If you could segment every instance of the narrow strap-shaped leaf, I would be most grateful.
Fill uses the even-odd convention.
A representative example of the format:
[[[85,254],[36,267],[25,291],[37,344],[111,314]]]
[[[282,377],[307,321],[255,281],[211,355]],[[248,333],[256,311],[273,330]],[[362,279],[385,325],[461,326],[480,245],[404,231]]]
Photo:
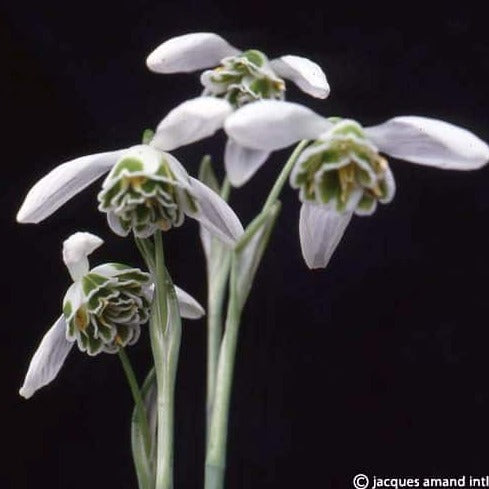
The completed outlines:
[[[153,367],[146,378],[142,387],[142,395],[145,403],[146,413],[151,438],[150,443],[150,450],[147,454],[146,446],[139,416],[137,409],[135,408],[132,415],[131,434],[132,453],[137,475],[139,489],[154,489],[155,485],[156,449],[157,409],[157,396],[156,375]]]
[[[220,191],[220,187],[212,164],[212,160],[210,155],[206,155],[202,158],[199,169],[198,179],[209,187],[217,193],[221,192]]]
[[[232,280],[235,281],[234,287],[238,308],[242,309],[247,299],[257,270],[271,234],[273,227],[280,210],[281,204],[277,201],[263,212],[249,225],[241,239],[236,246],[232,264]]]

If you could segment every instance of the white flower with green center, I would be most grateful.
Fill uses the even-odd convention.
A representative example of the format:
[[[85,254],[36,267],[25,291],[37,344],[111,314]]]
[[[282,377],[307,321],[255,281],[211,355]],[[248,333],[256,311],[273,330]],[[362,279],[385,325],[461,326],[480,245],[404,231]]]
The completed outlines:
[[[114,166],[106,178],[98,197],[100,204],[98,209],[108,214],[108,221],[111,227],[117,234],[126,235],[132,230],[137,237],[145,238],[150,236],[158,229],[166,231],[173,227],[179,227],[183,222],[186,209],[193,213],[198,210],[198,205],[193,195],[188,176],[175,159],[169,153],[164,154],[148,146],[140,146],[127,151]]]
[[[85,232],[77,232],[63,243],[63,259],[73,280],[63,300],[63,313],[45,335],[32,358],[22,387],[19,392],[24,398],[29,398],[40,388],[49,383],[56,377],[73,345],[77,344],[80,350],[92,356],[102,352],[115,353],[121,348],[135,343],[139,339],[141,325],[148,322],[153,291],[150,275],[136,268],[116,263],[108,263],[89,269],[88,256],[104,242],[99,237]],[[189,294],[176,287],[182,317],[197,319],[205,313],[202,308]]]
[[[217,68],[204,71],[201,76],[201,82],[204,87],[203,95],[217,97],[226,99],[234,108],[238,108],[248,103],[263,99],[283,99],[285,95],[285,82],[275,74],[266,55],[257,50],[249,50],[235,56],[225,57]]]
[[[367,138],[364,130],[357,122],[350,120],[330,119],[334,126],[304,150],[298,159],[290,178],[292,187],[300,190],[300,201],[319,204],[328,204],[338,212],[353,211],[359,215],[368,215],[374,212],[378,202],[387,203],[391,201],[395,192],[395,182],[387,160],[380,155],[376,146]]]
[[[240,144],[260,150],[273,151],[286,147],[302,139],[315,141],[301,153],[291,174],[291,186],[300,189],[299,195],[302,203],[299,227],[302,253],[309,268],[322,268],[326,266],[343,235],[353,214],[368,215],[373,213],[378,202],[385,203],[391,201],[395,192],[395,183],[387,162],[379,153],[383,153],[412,163],[450,170],[471,170],[480,168],[489,161],[489,145],[467,130],[443,121],[419,116],[402,116],[393,118],[377,126],[362,128],[358,123],[349,120],[327,119],[300,105],[281,101],[261,101],[242,108],[226,120],[225,131]]]
[[[148,237],[157,229],[165,230],[182,224],[185,214],[197,220],[220,240],[232,246],[244,231],[238,218],[226,202],[213,191],[196,179],[190,177],[181,164],[171,154],[153,147],[151,142],[116,151],[89,155],[66,162],[57,167],[34,185],[27,195],[17,215],[17,220],[22,223],[38,223],[53,213],[66,202],[105,173],[109,172],[99,196],[99,209],[107,214],[108,222],[113,232],[126,237],[131,230],[139,237]]]
[[[330,90],[325,74],[317,64],[304,57],[289,55],[270,60],[260,51],[253,49],[244,52],[230,45],[226,40],[214,33],[192,33],[169,39],[153,51],[147,58],[147,65],[151,71],[166,74],[197,71],[206,69],[201,76],[201,82],[204,87],[203,96],[206,102],[199,101],[200,98],[189,100],[174,109],[158,126],[154,142],[155,146],[172,150],[168,146],[169,138],[180,145],[186,144],[211,135],[223,125],[225,118],[235,110],[251,102],[267,99],[284,99],[286,87],[284,79],[291,80],[304,92],[314,97],[325,99],[329,94]],[[246,147],[229,138],[225,149],[224,160],[227,175],[232,185],[238,187],[244,185],[268,159],[269,152]],[[206,134],[198,129],[205,124],[214,129]],[[227,112],[221,102],[226,100],[229,105]],[[175,138],[175,133],[181,136]]]

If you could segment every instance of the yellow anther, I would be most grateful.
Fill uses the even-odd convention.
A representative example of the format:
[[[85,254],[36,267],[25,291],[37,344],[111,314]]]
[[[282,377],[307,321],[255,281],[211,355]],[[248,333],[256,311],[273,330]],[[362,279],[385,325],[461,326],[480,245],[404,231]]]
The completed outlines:
[[[74,321],[76,326],[80,331],[84,332],[86,329],[88,325],[89,321],[88,316],[84,308],[80,307],[76,312],[74,317]]]
[[[161,218],[163,219],[159,219],[156,224],[162,231],[167,231],[171,228],[171,224],[168,220]]]
[[[141,176],[129,176],[125,175],[124,178],[126,184],[130,185],[134,188],[139,188],[148,180],[147,177]]]

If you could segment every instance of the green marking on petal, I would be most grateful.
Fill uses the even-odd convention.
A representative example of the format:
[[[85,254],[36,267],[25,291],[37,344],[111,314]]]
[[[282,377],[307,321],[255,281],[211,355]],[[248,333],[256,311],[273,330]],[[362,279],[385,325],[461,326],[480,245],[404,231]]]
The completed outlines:
[[[141,173],[145,163],[137,158],[126,158],[120,161],[111,175],[110,186],[106,185],[98,195],[99,208],[102,212],[111,213],[112,219],[117,219],[121,228],[126,232],[133,230],[136,236],[147,237],[154,233],[157,228],[168,230],[181,224],[184,219],[184,209],[180,206],[179,196],[181,187],[188,183],[179,180],[172,170],[166,159],[162,156],[160,162],[152,172]],[[121,230],[114,229],[117,233]]]
[[[99,288],[105,284],[108,280],[107,278],[97,274],[89,273],[82,278],[82,287],[84,294],[88,296],[91,293]]]
[[[67,335],[69,339],[76,341],[80,349],[91,355],[95,355],[103,351],[110,353],[114,353],[122,346],[133,344],[139,336],[140,326],[148,321],[150,314],[150,299],[148,287],[151,279],[149,274],[128,265],[117,263],[108,263],[97,267],[82,278],[82,292],[81,304],[74,313],[71,301],[65,300],[63,307],[64,314],[72,317],[67,322]]]
[[[65,318],[69,318],[71,316],[72,312],[72,305],[70,301],[65,301],[63,305],[63,313],[65,317]]]
[[[369,194],[365,192],[359,202],[357,206],[357,209],[367,214],[370,214],[375,209],[376,203],[377,202],[375,197],[371,194]]]
[[[293,187],[300,189],[300,196],[303,201],[319,202],[326,203],[334,202],[337,211],[355,210],[351,207],[356,207],[360,214],[367,214],[375,210],[377,201],[386,202],[393,193],[394,189],[388,187],[394,185],[392,177],[386,178],[390,171],[387,161],[380,155],[375,147],[365,136],[363,128],[355,121],[330,118],[329,120],[335,124],[332,129],[304,150],[294,171],[291,183]],[[364,196],[358,204],[357,201],[359,194]]]
[[[117,177],[125,170],[130,173],[141,172],[144,168],[144,163],[139,159],[132,157],[130,158],[125,158],[119,161],[114,169],[113,173],[113,177]]]
[[[237,56],[226,57],[222,61],[222,65],[212,70],[205,71],[201,77],[201,81],[204,86],[204,95],[224,98],[237,108],[254,101],[261,99],[283,99],[285,91],[285,82],[273,72],[267,58],[262,52],[255,50],[248,50]]]
[[[257,50],[252,49],[246,51],[241,54],[241,56],[245,58],[252,63],[258,67],[262,67],[265,64],[266,60],[266,56],[261,52]]]
[[[340,192],[340,182],[339,177],[337,172],[325,172],[318,183],[317,189],[319,190],[319,197],[323,203],[327,203],[333,199],[338,199]],[[309,189],[309,200],[315,200],[315,194],[313,189]]]

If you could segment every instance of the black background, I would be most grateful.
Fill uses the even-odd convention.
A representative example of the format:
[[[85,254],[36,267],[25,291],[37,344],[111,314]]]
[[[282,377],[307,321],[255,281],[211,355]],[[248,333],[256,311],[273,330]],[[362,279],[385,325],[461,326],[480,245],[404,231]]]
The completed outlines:
[[[323,65],[333,90],[327,101],[312,100],[291,86],[287,98],[306,103],[323,114],[353,117],[368,125],[395,115],[416,114],[441,118],[468,128],[489,141],[487,90],[489,83],[489,47],[485,14],[463,6],[428,11],[428,5],[398,2],[387,9],[373,3],[355,4],[242,2],[133,2],[9,2],[1,6],[2,118],[4,122],[0,186],[2,245],[1,446],[1,486],[17,488],[136,488],[129,448],[129,421],[132,405],[117,356],[100,355],[93,360],[74,350],[56,381],[27,401],[16,395],[32,352],[60,310],[61,299],[71,280],[60,258],[61,242],[75,230],[90,230],[102,236],[107,244],[92,256],[92,264],[112,260],[141,264],[132,242],[112,236],[95,206],[96,184],[40,226],[15,224],[14,215],[30,185],[61,161],[84,154],[137,144],[144,128],[153,127],[176,104],[199,93],[198,75],[155,75],[145,69],[144,57],[164,39],[190,31],[217,31],[237,47],[261,49],[272,57],[288,53],[308,56]],[[297,233],[299,207],[296,194],[287,188],[283,195],[283,211],[244,315],[232,405],[228,488],[350,487],[355,472],[385,477],[488,475],[489,400],[487,330],[489,168],[476,172],[448,172],[392,161],[398,189],[395,200],[370,218],[355,218],[327,270],[310,272],[302,262]],[[185,324],[177,393],[176,489],[202,486],[204,447],[205,322]],[[191,222],[165,237],[168,261],[175,281],[205,303],[204,265],[195,223]],[[245,224],[256,213],[288,152],[278,152],[245,189],[233,193],[231,202]],[[208,150],[219,157],[223,134],[175,153],[194,175],[201,155]],[[148,339],[147,335],[129,352],[141,378],[150,366]]]

